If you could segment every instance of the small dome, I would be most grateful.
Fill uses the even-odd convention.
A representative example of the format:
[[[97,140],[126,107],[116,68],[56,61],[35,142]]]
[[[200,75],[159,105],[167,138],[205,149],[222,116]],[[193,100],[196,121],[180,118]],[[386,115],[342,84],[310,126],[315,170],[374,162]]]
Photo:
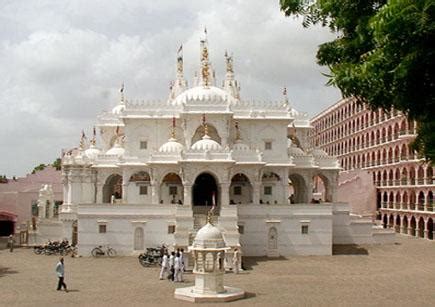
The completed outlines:
[[[85,155],[91,160],[95,160],[100,153],[101,155],[101,150],[100,150],[94,145],[90,145],[90,147],[86,150],[85,151]]]
[[[323,150],[319,148],[314,148],[311,152],[311,154],[315,157],[328,157],[328,154]]]
[[[113,108],[112,111],[113,114],[117,114],[117,115],[122,113],[125,109],[125,104],[122,103],[118,105]]]
[[[225,242],[223,238],[223,236],[220,230],[216,227],[209,223],[208,223],[200,229],[197,233],[194,240],[193,245],[194,249],[195,247],[208,248],[224,248],[225,246]]]
[[[233,146],[233,150],[236,151],[246,151],[250,150],[249,146],[245,144],[240,140],[236,140],[235,144]]]
[[[125,150],[119,143],[115,143],[113,147],[106,152],[107,155],[112,155],[123,156],[125,154]]]
[[[235,98],[233,97],[227,92],[217,87],[211,86],[207,87],[203,86],[198,86],[187,90],[183,92],[174,99],[174,104],[177,105],[187,104],[191,101],[198,101],[196,100],[205,101],[210,101],[210,103],[218,101],[227,102],[230,104],[235,104],[236,102]]]
[[[171,138],[159,148],[159,152],[166,153],[180,153],[184,148],[185,147],[174,138]]]
[[[210,138],[210,136],[206,135],[204,135],[201,140],[198,141],[193,144],[191,148],[192,150],[203,151],[207,151],[205,150],[212,151],[218,151],[222,149],[221,145],[215,141]]]

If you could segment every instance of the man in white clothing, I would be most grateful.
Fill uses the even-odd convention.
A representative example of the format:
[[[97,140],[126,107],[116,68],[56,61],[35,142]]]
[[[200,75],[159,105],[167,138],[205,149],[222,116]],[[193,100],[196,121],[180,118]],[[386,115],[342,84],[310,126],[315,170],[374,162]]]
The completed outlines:
[[[163,254],[161,266],[160,276],[160,280],[164,279],[165,277],[169,272],[169,261],[166,249]]]
[[[178,282],[182,281],[181,280],[180,277],[181,266],[181,262],[180,253],[177,252],[177,253],[174,259],[174,277],[173,281]]]
[[[171,255],[169,257],[169,262],[170,274],[170,278],[173,282],[174,280],[174,264],[175,256],[175,252],[171,252]]]
[[[232,263],[233,265],[233,273],[238,274],[239,272],[239,261],[240,253],[238,249],[236,248],[235,247],[234,251]]]
[[[56,270],[55,270],[59,280],[58,279],[58,283],[57,290],[60,291],[62,287],[64,288],[65,292],[68,292],[66,284],[64,282],[64,259],[62,256],[56,266]]]

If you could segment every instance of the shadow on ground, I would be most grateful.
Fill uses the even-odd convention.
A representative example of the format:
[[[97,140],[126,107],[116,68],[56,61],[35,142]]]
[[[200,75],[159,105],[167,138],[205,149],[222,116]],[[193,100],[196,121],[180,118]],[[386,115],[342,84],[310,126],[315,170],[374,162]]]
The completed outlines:
[[[7,275],[14,274],[18,273],[18,271],[9,269],[10,268],[0,267],[0,277],[6,276]]]
[[[369,255],[368,251],[367,249],[355,244],[350,244],[348,245],[333,245],[333,249],[332,254],[335,255]]]
[[[273,258],[263,257],[243,257],[242,262],[242,269],[245,270],[252,270],[254,266],[255,266],[262,262],[279,261],[285,261],[288,259],[280,255],[280,257]]]

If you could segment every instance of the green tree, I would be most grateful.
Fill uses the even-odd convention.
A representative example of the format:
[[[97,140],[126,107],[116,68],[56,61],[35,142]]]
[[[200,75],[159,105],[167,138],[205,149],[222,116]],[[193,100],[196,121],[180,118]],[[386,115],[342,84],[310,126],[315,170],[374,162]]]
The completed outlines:
[[[46,165],[44,164],[40,164],[34,168],[32,172],[32,174],[34,174],[38,171],[40,171],[44,169],[45,169]]]
[[[54,166],[56,170],[61,170],[61,160],[62,159],[58,158],[52,163],[53,168]]]
[[[328,85],[338,86],[344,97],[354,96],[358,102],[367,104],[374,109],[381,108],[388,111],[393,107],[405,113],[409,118],[418,122],[418,135],[413,144],[414,148],[431,160],[435,162],[435,130],[434,83],[435,60],[434,56],[435,36],[435,0],[316,0],[280,0],[281,8],[285,15],[302,16],[304,27],[320,24],[328,27],[339,36],[335,39],[320,45],[317,54],[318,64],[329,66],[330,70]]]

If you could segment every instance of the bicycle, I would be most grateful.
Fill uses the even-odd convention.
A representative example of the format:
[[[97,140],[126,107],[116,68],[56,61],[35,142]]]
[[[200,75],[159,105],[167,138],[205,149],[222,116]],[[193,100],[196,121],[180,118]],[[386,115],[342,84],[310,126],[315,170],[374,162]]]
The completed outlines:
[[[91,251],[91,255],[94,257],[98,257],[106,255],[110,257],[115,257],[117,253],[116,253],[115,249],[112,248],[107,245],[105,246],[104,246],[101,245],[96,247]]]

